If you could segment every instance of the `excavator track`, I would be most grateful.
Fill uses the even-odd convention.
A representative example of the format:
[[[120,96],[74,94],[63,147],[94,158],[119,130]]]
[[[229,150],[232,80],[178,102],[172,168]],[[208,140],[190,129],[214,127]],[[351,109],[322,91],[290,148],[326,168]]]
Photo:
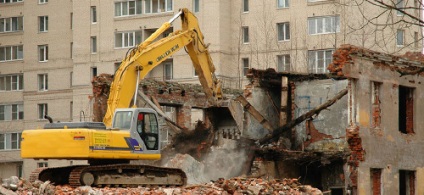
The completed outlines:
[[[37,179],[42,181],[46,181],[48,180],[55,184],[60,185],[69,184],[71,187],[86,186],[84,185],[101,187],[106,186],[118,187],[119,186],[182,186],[186,184],[187,178],[185,173],[181,169],[159,167],[144,165],[120,164],[116,164],[112,165],[100,165],[92,166],[88,165],[84,166],[74,166],[51,168],[41,168],[34,171],[30,177],[30,181],[34,181]]]

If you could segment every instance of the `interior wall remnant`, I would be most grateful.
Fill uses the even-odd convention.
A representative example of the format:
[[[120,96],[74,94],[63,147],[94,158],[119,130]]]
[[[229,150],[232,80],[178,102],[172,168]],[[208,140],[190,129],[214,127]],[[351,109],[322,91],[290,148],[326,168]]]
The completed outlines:
[[[337,150],[344,150],[345,144],[345,131],[347,124],[348,111],[347,104],[348,98],[345,96],[336,101],[330,108],[321,110],[318,115],[312,116],[313,125],[308,121],[303,122],[295,127],[295,132],[294,149],[304,148],[306,150],[327,150],[330,148]],[[321,80],[317,80],[301,81],[295,82],[294,97],[294,102],[292,103],[295,107],[295,118],[296,118],[323,104],[332,98],[342,90],[346,88],[348,84],[348,80],[341,80],[323,79]]]
[[[399,86],[399,131],[400,131],[405,134],[413,134],[414,132],[414,108],[414,89],[409,87],[401,86]]]
[[[415,193],[415,179],[416,181],[415,171],[403,170],[399,170],[399,194],[412,195],[416,194]]]

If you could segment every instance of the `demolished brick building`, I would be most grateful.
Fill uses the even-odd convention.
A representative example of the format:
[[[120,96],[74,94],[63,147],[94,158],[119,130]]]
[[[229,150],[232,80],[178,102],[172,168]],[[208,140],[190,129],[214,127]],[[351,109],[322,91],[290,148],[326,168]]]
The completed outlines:
[[[239,165],[246,168],[253,176],[281,178],[299,178],[302,183],[309,184],[334,194],[378,194],[382,192],[401,194],[424,194],[424,185],[420,182],[424,176],[424,163],[419,154],[423,136],[420,130],[423,125],[419,118],[423,117],[419,100],[423,95],[421,84],[424,66],[416,54],[408,54],[402,57],[384,54],[348,45],[344,45],[334,52],[334,61],[329,67],[331,74],[309,74],[278,73],[272,70],[251,70],[249,76],[251,82],[245,89],[243,95],[249,102],[245,104],[231,97],[221,105],[224,109],[211,107],[207,102],[200,86],[145,80],[140,84],[140,90],[160,106],[175,123],[172,128],[166,127],[168,132],[186,131],[193,128],[194,119],[203,121],[207,128],[212,130],[215,139],[229,138],[255,140],[259,145],[252,143],[248,147],[254,151],[253,156],[248,158],[249,165]],[[258,120],[251,112],[247,112],[250,107],[254,108],[263,116],[264,120]],[[236,90],[228,90],[223,93],[237,98],[242,93]],[[206,147],[204,142],[199,142],[195,149],[197,153]],[[199,116],[193,117],[196,112]]]
[[[382,193],[395,194],[423,194],[424,188],[422,182],[424,162],[420,155],[423,136],[421,132],[423,122],[418,119],[423,117],[422,106],[419,100],[423,95],[422,87],[424,66],[421,54],[408,53],[402,57],[385,54],[349,45],[344,45],[333,54],[334,60],[329,69],[333,76],[327,79],[317,78],[310,79],[311,75],[303,76],[280,73],[270,74],[263,74],[267,71],[252,71],[255,79],[263,82],[262,86],[270,85],[270,79],[277,81],[281,78],[283,85],[281,92],[273,88],[267,92],[276,95],[288,96],[287,107],[281,107],[291,119],[285,122],[289,123],[309,110],[313,110],[322,105],[340,91],[347,87],[347,94],[336,101],[333,105],[322,110],[282,135],[290,140],[290,148],[283,148],[279,145],[268,147],[263,147],[260,151],[264,158],[273,162],[280,177],[291,177],[300,176],[303,183],[309,183],[324,190],[330,191],[334,194],[378,194]],[[284,79],[288,80],[288,89],[284,90]]]

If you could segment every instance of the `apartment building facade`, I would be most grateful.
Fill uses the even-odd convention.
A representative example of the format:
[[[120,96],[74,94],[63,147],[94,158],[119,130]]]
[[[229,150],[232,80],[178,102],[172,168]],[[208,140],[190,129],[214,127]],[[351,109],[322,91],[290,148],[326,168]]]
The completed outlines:
[[[15,0],[0,0],[0,174],[3,178],[13,175],[28,177],[31,171],[37,167],[66,165],[85,162],[52,160],[24,160],[20,158],[20,137],[22,130],[40,128],[47,122],[43,116],[47,114],[57,121],[90,121],[92,116],[91,83],[92,77],[103,72],[113,74],[128,50],[144,40],[183,7],[187,7],[197,16],[215,65],[218,77],[223,81],[224,87],[241,88],[246,81],[245,76],[249,68],[265,69],[272,68],[281,71],[320,73],[327,73],[326,66],[330,63],[332,52],[340,45],[346,43],[362,46],[378,51],[397,54],[407,51],[421,51],[421,30],[417,27],[401,24],[391,25],[383,29],[373,26],[365,26],[370,21],[363,19],[363,13],[369,14],[371,19],[382,10],[371,6],[358,6],[347,0],[271,0],[267,1],[247,0],[212,0],[208,1],[196,0],[108,0],[70,1],[39,0],[35,1]],[[181,82],[198,82],[195,71],[187,54],[183,49],[149,73],[148,77]],[[404,13],[394,15],[386,14],[374,20],[395,22],[406,18]],[[177,19],[163,37],[182,26]],[[415,1],[399,1],[398,6],[418,6]]]

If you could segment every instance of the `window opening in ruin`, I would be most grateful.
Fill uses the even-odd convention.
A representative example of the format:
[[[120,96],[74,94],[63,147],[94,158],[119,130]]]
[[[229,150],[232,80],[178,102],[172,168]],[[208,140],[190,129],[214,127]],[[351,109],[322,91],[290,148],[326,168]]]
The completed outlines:
[[[358,121],[357,116],[357,107],[356,103],[357,89],[357,80],[355,79],[350,79],[349,81],[348,88],[349,86],[348,99],[348,122],[350,126],[354,126],[356,125],[356,121]]]
[[[380,91],[382,83],[378,82],[371,82],[371,112],[372,120],[371,125],[372,123],[372,128],[380,128],[381,120],[381,103],[380,96],[381,92]]]
[[[381,195],[382,193],[382,184],[381,179],[382,173],[382,169],[376,168],[371,168],[370,171],[370,178],[372,190],[372,194],[375,195]]]
[[[414,195],[415,193],[415,179],[416,181],[415,171],[403,170],[399,170],[399,194],[402,195]]]
[[[399,86],[399,130],[401,133],[408,134],[413,134],[414,132],[414,88],[407,87],[403,86]]]

